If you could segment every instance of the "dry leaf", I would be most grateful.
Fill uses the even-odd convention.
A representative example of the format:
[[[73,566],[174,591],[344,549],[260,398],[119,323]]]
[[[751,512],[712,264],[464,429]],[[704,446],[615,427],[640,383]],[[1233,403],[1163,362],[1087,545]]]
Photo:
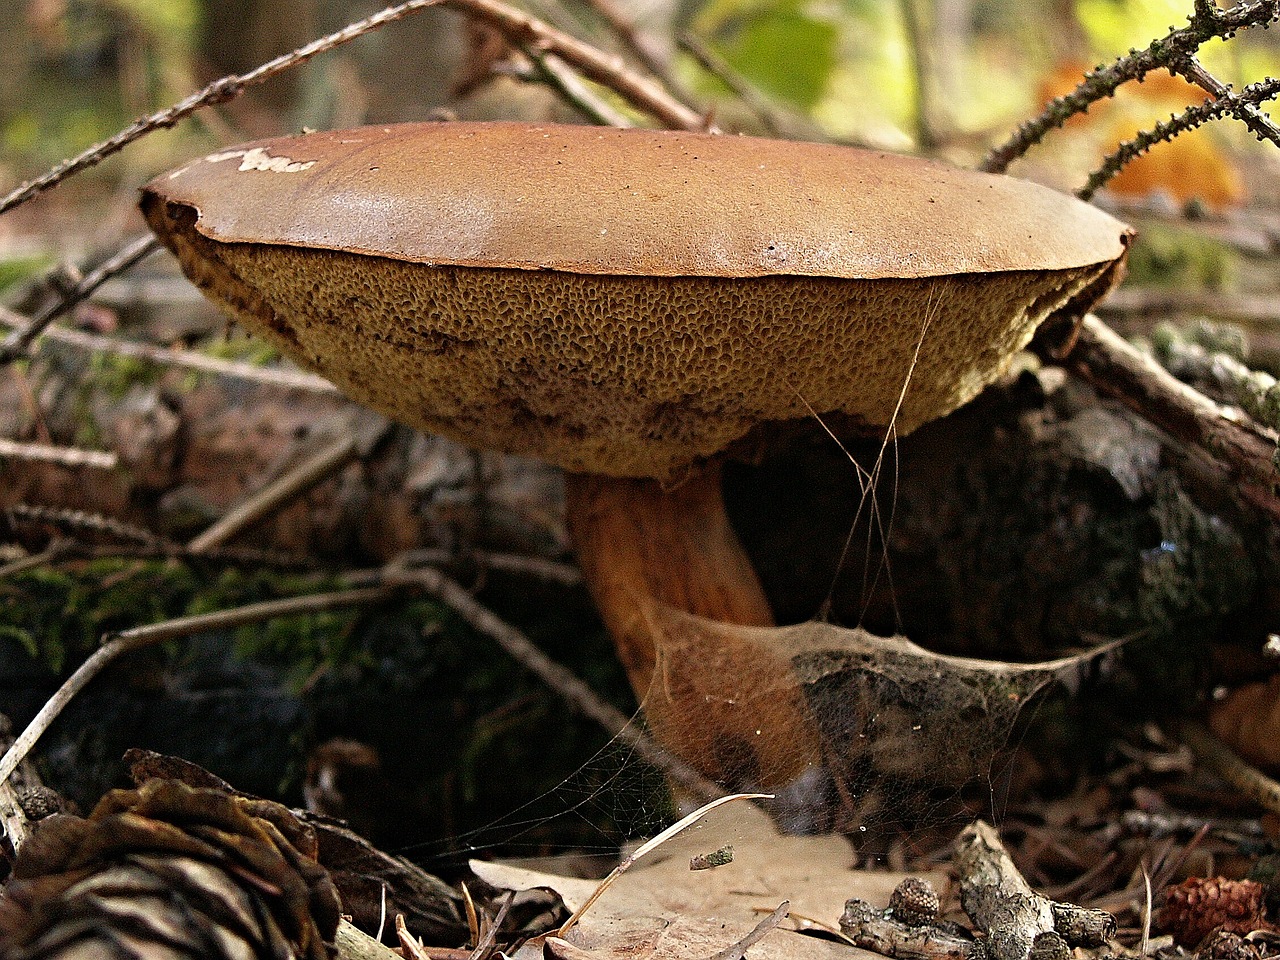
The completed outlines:
[[[835,922],[851,896],[883,905],[904,875],[854,870],[852,849],[842,836],[780,836],[771,820],[756,807],[741,802],[722,807],[621,876],[566,937],[571,949],[551,945],[553,955],[581,957],[572,948],[600,958],[643,960],[652,957],[704,960],[746,936],[778,903],[789,899],[793,913]],[[856,960],[875,956],[845,945],[800,935],[783,925],[751,948],[751,960]],[[494,863],[472,862],[472,869],[486,882],[501,889],[549,888],[560,894],[571,909],[582,904],[595,888],[597,883]],[[712,870],[690,871],[690,856],[729,845],[734,846],[734,861]],[[946,886],[946,875],[937,872],[928,878],[942,889]],[[542,943],[531,944],[529,957],[540,957]]]

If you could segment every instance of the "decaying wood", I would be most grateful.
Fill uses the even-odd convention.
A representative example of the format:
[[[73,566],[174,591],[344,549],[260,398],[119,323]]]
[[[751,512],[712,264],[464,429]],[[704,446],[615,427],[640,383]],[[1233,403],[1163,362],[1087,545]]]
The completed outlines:
[[[984,949],[981,943],[935,925],[911,926],[886,915],[886,911],[877,908],[861,899],[851,899],[846,904],[840,922],[841,931],[859,947],[898,960],[981,960],[984,956]]]
[[[1220,405],[1178,380],[1152,358],[1141,353],[1094,316],[1084,318],[1075,346],[1065,359],[1066,366],[1104,393],[1115,397],[1184,443],[1210,452],[1225,482],[1235,485],[1240,497],[1271,521],[1280,520],[1280,499],[1275,496],[1275,485],[1280,479],[1272,460],[1276,447],[1276,436],[1238,411]]]
[[[1068,954],[1071,945],[1100,945],[1115,933],[1116,921],[1110,914],[1067,904],[1058,904],[1032,890],[1009,856],[993,826],[978,820],[960,834],[955,860],[960,884],[961,904],[967,914],[986,934],[987,951],[992,960],[1019,960]]]

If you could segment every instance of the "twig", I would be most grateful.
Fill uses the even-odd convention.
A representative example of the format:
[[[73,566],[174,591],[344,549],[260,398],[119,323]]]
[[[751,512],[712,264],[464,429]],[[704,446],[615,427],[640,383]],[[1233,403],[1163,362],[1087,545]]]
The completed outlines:
[[[409,0],[382,10],[244,73],[225,76],[169,107],[138,120],[107,139],[10,192],[0,202],[1,215],[71,176],[88,169],[149,133],[173,125],[202,108],[234,99],[248,88],[388,24],[431,7],[446,6],[483,21],[499,30],[518,46],[528,45],[561,57],[589,78],[609,87],[633,105],[668,126],[694,131],[711,128],[703,116],[677,100],[654,82],[627,69],[620,57],[610,55],[498,0]]]
[[[117,453],[97,451],[35,443],[23,443],[0,437],[0,459],[9,458],[30,461],[52,463],[69,468],[89,468],[109,471],[117,468],[119,464]]]
[[[52,321],[90,296],[96,289],[113,276],[130,268],[160,247],[159,239],[149,234],[135,238],[68,289],[57,299],[34,316],[25,327],[11,332],[0,345],[0,366],[6,365],[25,353],[32,342]]]
[[[1256,109],[1257,105],[1280,95],[1280,78],[1270,78],[1247,86],[1239,93],[1227,92],[1217,100],[1190,107],[1167,121],[1157,122],[1151,130],[1143,131],[1133,138],[1124,142],[1114,151],[1106,156],[1098,168],[1090,174],[1085,185],[1075,192],[1082,200],[1088,200],[1126,165],[1158,143],[1172,140],[1180,134],[1210,121],[1228,115],[1241,116],[1243,111],[1252,108],[1255,114],[1262,115]],[[1275,142],[1280,146],[1280,130],[1275,131]]]
[[[191,552],[197,554],[222,545],[262,518],[269,512],[300,495],[345,466],[358,456],[359,449],[357,441],[353,436],[344,436],[329,445],[247,499],[189,542],[188,547]]]
[[[1183,720],[1177,724],[1176,733],[1211,770],[1233,787],[1272,813],[1280,813],[1280,784],[1246,762],[1202,725],[1192,720]]]
[[[773,794],[729,794],[713,799],[646,841],[623,859],[597,886],[584,902],[562,925],[554,934],[559,938],[564,938],[583,916],[616,881],[625,872],[641,859],[718,807],[737,800],[772,799]]]
[[[6,510],[11,523],[45,524],[53,526],[61,532],[76,531],[104,535],[120,540],[152,545],[163,544],[165,540],[150,531],[101,514],[72,509],[16,504]]]
[[[742,77],[711,48],[690,31],[684,31],[676,38],[680,48],[692,56],[701,67],[725,85],[751,112],[758,120],[765,131],[774,136],[779,135],[783,128],[783,124],[772,104],[751,84]]]
[[[474,949],[469,955],[467,960],[488,960],[492,953],[496,942],[497,935],[508,913],[514,899],[515,891],[508,891],[497,914],[488,928],[483,938],[478,941]]]
[[[27,571],[71,560],[110,558],[148,559],[155,558],[218,563],[246,566],[266,566],[290,570],[315,570],[320,564],[309,555],[244,547],[227,547],[210,549],[196,555],[185,545],[157,537],[153,542],[104,545],[95,545],[64,539],[55,542],[42,552],[0,566],[0,581]]]
[[[663,55],[654,39],[646,33],[642,33],[626,11],[613,0],[587,0],[589,6],[604,19],[614,33],[643,66],[669,88],[676,89]]]
[[[123,654],[169,640],[217,630],[227,630],[279,617],[318,613],[338,609],[383,602],[396,594],[396,588],[384,586],[340,591],[261,602],[223,611],[180,618],[107,635],[102,645],[71,675],[45,704],[0,760],[0,784],[7,779],[53,721],[79,692],[99,673]]]
[[[1274,296],[1254,296],[1222,293],[1215,291],[1187,291],[1145,287],[1126,287],[1112,292],[1107,299],[1095,308],[1100,315],[1120,314],[1145,318],[1166,318],[1179,315],[1207,315],[1216,319],[1256,325],[1280,325],[1280,304]]]
[[[1105,393],[1112,395],[1176,438],[1208,452],[1227,481],[1244,501],[1274,520],[1280,520],[1280,501],[1272,490],[1278,479],[1272,459],[1276,446],[1276,440],[1240,411],[1221,406],[1176,378],[1151,357],[1143,354],[1094,316],[1086,317],[1081,325],[1076,345],[1063,361],[1066,366]]]
[[[588,685],[564,667],[551,659],[520,631],[494,614],[478,602],[459,584],[434,569],[400,570],[388,567],[383,576],[384,583],[418,587],[452,609],[475,629],[493,639],[514,659],[537,676],[561,697],[572,709],[601,725],[610,735],[619,739],[694,797],[707,799],[723,796],[723,791],[718,786],[660,747],[619,710],[603,702]]]
[[[790,901],[784,900],[780,905],[761,921],[745,936],[738,941],[712,955],[708,960],[743,960],[746,951],[779,925],[789,914]]]
[[[263,367],[207,356],[193,351],[177,350],[55,327],[43,330],[43,338],[78,350],[106,353],[161,365],[191,369],[199,372],[259,383],[279,389],[292,389],[331,394],[339,392],[330,382],[314,374],[277,367]],[[31,321],[0,305],[0,325],[12,328],[23,327]]]
[[[635,126],[628,118],[586,86],[579,76],[559,57],[530,49],[525,51],[533,66],[530,79],[539,79],[553,88],[561,98],[595,123],[601,125],[622,128],[629,128]]]
[[[1041,141],[1050,130],[1060,126],[1073,115],[1083,112],[1095,101],[1111,96],[1120,85],[1129,80],[1139,80],[1149,72],[1162,67],[1175,69],[1192,57],[1202,44],[1215,37],[1224,37],[1244,28],[1268,24],[1280,19],[1280,0],[1257,0],[1243,3],[1225,11],[1208,2],[1197,2],[1195,13],[1190,17],[1188,26],[1172,31],[1142,51],[1134,51],[1111,64],[1089,72],[1073,91],[1050,102],[1038,116],[1020,125],[1007,141],[989,152],[980,167],[985,172],[1005,173],[1011,163]]]
[[[975,821],[959,837],[955,863],[959,877],[961,905],[973,922],[987,934],[986,947],[991,960],[1025,960],[1035,951],[1036,956],[1070,956],[1070,946],[1100,946],[1116,933],[1116,921],[1110,914],[1069,904],[1055,902],[1033,891],[1007,853],[994,828],[982,821]]]
[[[429,566],[438,567],[458,563],[472,563],[491,571],[531,576],[568,587],[576,586],[582,583],[581,571],[574,565],[546,559],[542,557],[522,554],[481,551],[469,551],[463,554],[440,548],[427,548],[408,552],[397,558],[396,565],[406,567]]]
[[[23,807],[19,794],[21,790],[40,785],[39,777],[30,762],[24,761],[17,769],[15,775],[0,782],[0,836],[7,837],[13,853],[17,853],[26,837],[30,820]],[[0,712],[0,748],[7,750],[14,742],[12,726],[8,716]]]

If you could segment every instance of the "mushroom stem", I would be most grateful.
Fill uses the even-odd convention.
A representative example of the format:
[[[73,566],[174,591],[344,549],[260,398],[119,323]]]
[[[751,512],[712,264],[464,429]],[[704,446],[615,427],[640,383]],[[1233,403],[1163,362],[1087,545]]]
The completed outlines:
[[[721,492],[721,469],[713,464],[675,488],[666,488],[654,480],[570,474],[567,479],[567,521],[583,573],[638,697],[643,699],[652,682],[657,656],[647,607],[655,602],[720,623],[765,627],[774,625],[774,618],[757,576],[728,519]]]

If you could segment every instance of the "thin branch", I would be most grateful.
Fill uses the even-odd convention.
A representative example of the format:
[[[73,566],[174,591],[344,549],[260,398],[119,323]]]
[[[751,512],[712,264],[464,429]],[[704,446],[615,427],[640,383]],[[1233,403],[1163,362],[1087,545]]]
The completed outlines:
[[[663,52],[658,43],[652,36],[641,31],[625,9],[614,0],[587,0],[588,5],[604,19],[614,33],[641,64],[669,88],[676,89],[676,85],[670,75]]]
[[[337,388],[324,378],[306,372],[277,367],[264,367],[207,356],[194,351],[178,350],[56,327],[43,331],[42,338],[82,351],[111,354],[158,365],[189,369],[202,373],[249,381],[284,390],[302,390],[314,393],[338,393]],[[24,326],[31,321],[0,305],[0,325],[12,328]]]
[[[722,796],[723,792],[719,787],[661,748],[626,715],[600,699],[590,687],[570,671],[547,656],[522,632],[487,609],[459,584],[434,569],[399,570],[391,568],[384,572],[383,583],[418,587],[452,609],[476,630],[497,642],[510,656],[549,686],[576,712],[596,722],[610,734],[623,742],[693,796],[704,799]]]
[[[763,919],[750,931],[738,941],[712,955],[708,960],[744,960],[745,952],[779,925],[789,914],[790,902],[784,899],[776,909]]]
[[[598,125],[625,128],[634,127],[633,122],[590,89],[578,75],[560,57],[530,49],[524,51],[532,64],[532,69],[524,79],[541,81],[552,87],[562,99]]]
[[[355,606],[385,602],[397,593],[395,586],[380,586],[274,600],[211,613],[179,618],[107,635],[104,642],[63,684],[45,704],[0,760],[0,783],[5,782],[54,720],[91,680],[123,654],[169,640],[217,630],[223,631],[279,617],[318,613]]]
[[[400,556],[396,562],[398,566],[408,567],[425,566],[439,567],[459,563],[471,563],[488,570],[503,573],[531,576],[567,587],[579,586],[582,582],[581,572],[577,566],[530,555],[470,550],[465,553],[438,548],[426,548],[411,551]]]
[[[1280,303],[1275,296],[1233,294],[1216,291],[1173,290],[1157,287],[1123,287],[1114,291],[1094,309],[1100,314],[1159,319],[1181,316],[1204,316],[1257,326],[1280,326]]]
[[[683,31],[676,40],[680,48],[692,56],[701,67],[725,85],[755,116],[766,132],[773,136],[779,135],[784,125],[773,105],[753,86],[742,77],[710,47],[690,31]]]
[[[148,234],[135,238],[67,290],[55,301],[35,315],[25,327],[11,332],[0,345],[0,366],[6,365],[25,353],[28,347],[52,321],[90,296],[96,289],[113,276],[130,268],[160,247],[159,241],[155,236]]]
[[[1077,196],[1087,201],[1126,165],[1158,143],[1172,140],[1180,134],[1226,115],[1240,116],[1244,109],[1280,96],[1280,78],[1270,78],[1247,86],[1238,93],[1227,92],[1216,100],[1211,100],[1189,108],[1166,121],[1157,122],[1151,130],[1141,132],[1135,137],[1120,144],[1116,150],[1106,156],[1098,168],[1091,173],[1085,185],[1077,191]],[[1280,146],[1280,130],[1276,130],[1276,143]]]
[[[1120,85],[1130,80],[1140,80],[1148,73],[1159,68],[1176,69],[1194,55],[1202,44],[1215,37],[1226,37],[1241,29],[1267,25],[1280,19],[1280,0],[1254,0],[1225,11],[1208,2],[1197,2],[1195,13],[1190,17],[1188,26],[1172,31],[1142,51],[1132,51],[1112,64],[1091,70],[1073,91],[1050,102],[1038,116],[1020,125],[1007,141],[990,151],[979,167],[985,172],[1004,173],[1011,163],[1072,116],[1086,111],[1093,102],[1112,96]]]
[[[1199,723],[1189,720],[1183,720],[1177,724],[1176,733],[1205,765],[1230,785],[1274,814],[1280,814],[1280,783],[1249,764]]]
[[[6,510],[10,523],[47,524],[55,527],[61,532],[76,531],[108,536],[118,540],[153,545],[163,544],[165,540],[148,530],[101,514],[71,509],[15,504]]]
[[[79,448],[55,446],[44,444],[19,442],[0,437],[0,459],[9,458],[27,461],[52,463],[71,468],[89,468],[101,470],[115,470],[119,464],[117,453],[87,450]]]
[[[248,527],[260,520],[269,512],[287,503],[338,471],[358,457],[359,447],[355,437],[345,435],[327,446],[260,490],[226,514],[190,542],[187,548],[196,555],[224,544]]]
[[[498,0],[411,0],[385,9],[244,73],[225,76],[169,107],[138,120],[107,139],[10,192],[0,202],[1,215],[73,175],[91,167],[157,129],[170,127],[204,107],[229,102],[249,88],[379,28],[430,7],[447,6],[495,27],[516,45],[528,45],[563,58],[590,79],[609,87],[637,108],[668,126],[690,130],[712,129],[704,117],[672,96],[658,84],[629,70],[621,58],[604,52]]]

